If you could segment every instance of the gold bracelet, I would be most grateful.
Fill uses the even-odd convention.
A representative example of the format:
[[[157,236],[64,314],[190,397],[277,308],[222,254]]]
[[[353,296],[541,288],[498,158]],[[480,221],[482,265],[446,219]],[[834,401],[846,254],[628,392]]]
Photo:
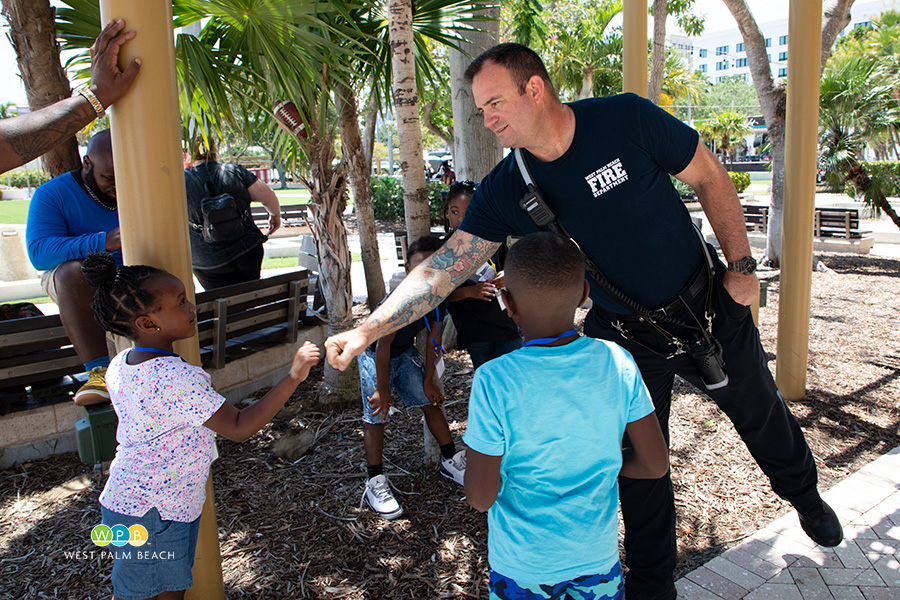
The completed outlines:
[[[97,118],[102,118],[105,114],[105,110],[102,104],[90,89],[85,87],[77,91],[77,93],[87,100],[91,105],[95,111]]]

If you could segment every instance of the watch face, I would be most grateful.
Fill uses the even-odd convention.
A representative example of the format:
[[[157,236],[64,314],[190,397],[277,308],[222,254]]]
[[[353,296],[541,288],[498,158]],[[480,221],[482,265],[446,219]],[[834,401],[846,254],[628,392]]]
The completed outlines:
[[[728,269],[732,271],[747,275],[754,273],[758,262],[751,256],[746,256],[739,260],[729,264]]]

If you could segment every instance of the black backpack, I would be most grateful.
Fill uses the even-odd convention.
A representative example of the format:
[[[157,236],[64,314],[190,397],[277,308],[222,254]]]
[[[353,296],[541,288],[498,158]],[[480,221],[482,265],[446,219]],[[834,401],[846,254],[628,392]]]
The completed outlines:
[[[191,223],[193,228],[201,232],[204,243],[234,242],[244,236],[245,230],[244,221],[249,215],[249,207],[228,193],[217,194],[212,180],[208,179],[203,185],[208,195],[200,200],[200,210],[202,217],[202,224]]]

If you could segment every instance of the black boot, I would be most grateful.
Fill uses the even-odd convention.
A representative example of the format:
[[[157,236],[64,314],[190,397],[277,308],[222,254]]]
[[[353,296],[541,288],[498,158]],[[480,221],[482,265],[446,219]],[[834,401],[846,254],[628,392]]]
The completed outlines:
[[[825,547],[833,547],[839,545],[843,539],[843,533],[841,524],[833,509],[816,493],[814,497],[808,501],[791,502],[798,513],[800,524],[804,532],[816,543]]]

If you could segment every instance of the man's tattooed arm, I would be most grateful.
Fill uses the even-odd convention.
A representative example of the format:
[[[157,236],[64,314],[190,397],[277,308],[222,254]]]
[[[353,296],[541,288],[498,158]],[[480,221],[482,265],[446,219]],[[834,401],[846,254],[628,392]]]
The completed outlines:
[[[410,273],[381,306],[361,325],[371,339],[377,339],[408,324],[435,307],[448,296],[495,252],[500,243],[485,240],[462,231],[457,231],[447,241],[444,246]]]
[[[38,111],[10,119],[0,120],[0,173],[24,164],[45,153],[71,137],[97,117],[96,113],[90,103],[80,95],[56,103]]]

